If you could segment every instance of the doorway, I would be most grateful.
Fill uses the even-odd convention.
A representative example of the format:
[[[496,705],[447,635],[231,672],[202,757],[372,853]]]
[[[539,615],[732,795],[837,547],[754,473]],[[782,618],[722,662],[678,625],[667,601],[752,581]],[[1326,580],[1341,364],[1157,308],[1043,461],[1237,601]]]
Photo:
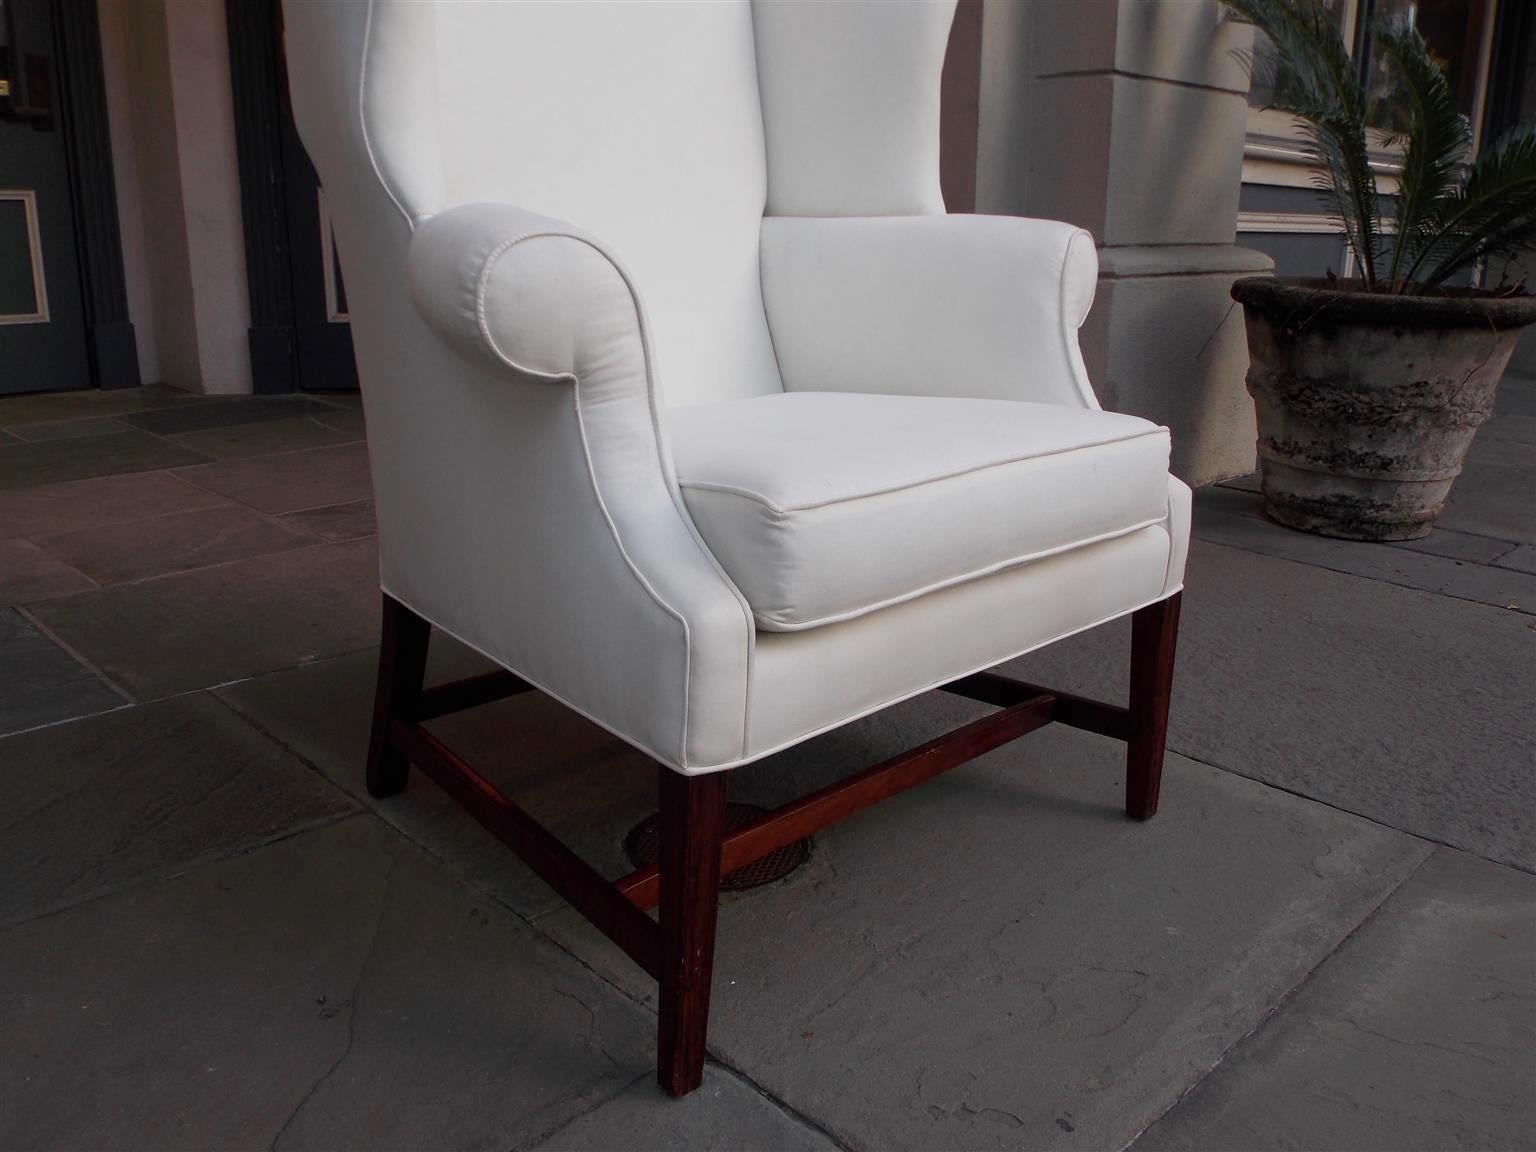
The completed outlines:
[[[287,90],[280,6],[277,0],[225,0],[252,324],[250,335],[253,387],[257,393],[353,391],[358,387],[344,285],[329,226],[323,190],[294,125]]]
[[[127,309],[107,124],[95,4],[34,0],[0,0],[0,394],[137,386],[140,382],[136,348]]]
[[[20,0],[0,0],[0,394],[89,388],[90,384],[83,306],[76,270],[77,258],[66,148],[52,81],[54,59],[50,8]]]

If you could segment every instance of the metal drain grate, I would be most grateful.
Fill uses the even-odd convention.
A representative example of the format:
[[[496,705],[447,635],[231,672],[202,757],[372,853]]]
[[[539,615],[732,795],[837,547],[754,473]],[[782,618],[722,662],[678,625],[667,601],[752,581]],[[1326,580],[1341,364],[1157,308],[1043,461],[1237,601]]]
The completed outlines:
[[[806,862],[810,855],[810,841],[805,837],[783,847],[721,877],[722,891],[742,891],[771,884],[787,876]],[[625,841],[626,852],[636,867],[650,867],[657,863],[659,852],[659,815],[654,814],[644,820],[630,832]],[[724,819],[725,829],[728,833],[761,817],[767,810],[754,805],[727,803]]]

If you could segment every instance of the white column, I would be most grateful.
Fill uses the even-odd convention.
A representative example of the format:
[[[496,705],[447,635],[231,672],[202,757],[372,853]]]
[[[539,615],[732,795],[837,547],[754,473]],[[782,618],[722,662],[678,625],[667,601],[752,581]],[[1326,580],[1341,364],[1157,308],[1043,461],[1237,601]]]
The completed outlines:
[[[1254,463],[1254,413],[1243,383],[1248,361],[1241,314],[1227,294],[1234,278],[1270,270],[1269,258],[1235,245],[1248,80],[1238,54],[1251,44],[1251,28],[1225,18],[1216,0],[985,0],[977,190],[978,211],[1065,219],[1091,230],[1100,245],[1100,290],[1083,334],[1084,356],[1104,407],[1151,418],[1173,429],[1174,472],[1195,485],[1250,472]]]
[[[147,359],[155,368],[144,379],[205,392],[250,392],[251,384],[248,338],[249,312],[224,5],[218,0],[102,0],[104,64],[112,107],[110,121],[132,315],[141,339],[141,366]]]

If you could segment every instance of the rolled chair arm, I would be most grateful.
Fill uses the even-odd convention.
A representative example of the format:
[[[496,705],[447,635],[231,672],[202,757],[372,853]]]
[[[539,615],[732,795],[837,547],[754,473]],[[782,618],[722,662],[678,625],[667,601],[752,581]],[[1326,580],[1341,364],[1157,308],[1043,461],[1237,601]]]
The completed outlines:
[[[418,311],[448,343],[469,357],[488,358],[530,378],[569,382],[590,376],[596,363],[611,362],[616,349],[633,341],[639,304],[625,273],[596,240],[568,224],[507,204],[479,203],[460,206],[418,224],[411,241],[407,267],[411,294]]]
[[[747,675],[755,638],[750,608],[699,537],[678,491],[661,417],[661,388],[652,371],[644,310],[628,276],[596,240],[569,225],[504,204],[469,204],[417,223],[407,256],[407,276],[415,308],[447,351],[468,360],[476,371],[422,373],[421,386],[443,392],[436,404],[456,409],[475,434],[459,433],[456,448],[467,455],[451,465],[465,480],[458,499],[465,509],[495,507],[480,519],[480,551],[498,557],[487,586],[538,588],[538,598],[491,593],[478,618],[527,613],[502,628],[520,647],[500,654],[516,671],[681,771],[704,770],[745,756]],[[480,489],[510,475],[519,478],[489,497]],[[492,452],[478,433],[485,424],[494,427]],[[502,387],[521,378],[531,387]]]

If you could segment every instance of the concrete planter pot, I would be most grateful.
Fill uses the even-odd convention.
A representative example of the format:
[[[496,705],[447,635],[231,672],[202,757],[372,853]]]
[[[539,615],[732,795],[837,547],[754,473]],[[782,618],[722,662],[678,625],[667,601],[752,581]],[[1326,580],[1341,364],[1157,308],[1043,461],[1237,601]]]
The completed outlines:
[[[1401,540],[1427,536],[1439,514],[1477,428],[1491,412],[1496,387],[1523,327],[1536,322],[1536,297],[1497,298],[1469,293],[1432,297],[1391,296],[1351,290],[1348,283],[1266,278],[1238,279],[1231,295],[1244,306],[1250,361],[1246,384],[1256,409],[1262,490],[1266,515],[1285,526],[1325,535],[1360,540]]]

